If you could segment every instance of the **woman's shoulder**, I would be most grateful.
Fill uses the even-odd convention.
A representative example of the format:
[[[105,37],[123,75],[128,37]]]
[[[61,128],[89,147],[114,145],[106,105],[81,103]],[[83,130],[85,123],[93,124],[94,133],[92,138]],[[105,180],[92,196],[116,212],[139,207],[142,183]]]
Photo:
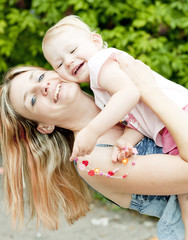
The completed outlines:
[[[99,192],[106,197],[110,199],[120,205],[124,207],[128,207],[130,200],[130,194],[127,194],[123,189],[127,189],[123,186],[125,181],[122,181],[122,176],[123,172],[121,171],[117,172],[117,178],[109,177],[107,173],[112,172],[119,167],[120,169],[122,164],[118,162],[115,165],[112,161],[112,155],[113,145],[104,143],[99,143],[101,144],[97,144],[92,153],[83,157],[79,157],[77,164],[77,169],[79,174],[86,183],[95,190]]]

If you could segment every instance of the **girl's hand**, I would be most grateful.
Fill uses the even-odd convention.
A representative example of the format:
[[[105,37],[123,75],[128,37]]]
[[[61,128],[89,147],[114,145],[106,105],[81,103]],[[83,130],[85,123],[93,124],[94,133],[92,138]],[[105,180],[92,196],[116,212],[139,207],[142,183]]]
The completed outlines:
[[[70,158],[70,161],[72,161],[76,158],[78,157],[87,155],[91,153],[95,146],[97,141],[98,137],[94,132],[90,130],[86,127],[82,129],[76,136],[74,143],[72,154]]]
[[[112,155],[112,162],[115,163],[118,161],[122,161],[122,159],[130,157],[134,154],[135,154],[135,150],[131,144],[127,142],[126,142],[121,138],[119,139],[118,139],[114,147]]]

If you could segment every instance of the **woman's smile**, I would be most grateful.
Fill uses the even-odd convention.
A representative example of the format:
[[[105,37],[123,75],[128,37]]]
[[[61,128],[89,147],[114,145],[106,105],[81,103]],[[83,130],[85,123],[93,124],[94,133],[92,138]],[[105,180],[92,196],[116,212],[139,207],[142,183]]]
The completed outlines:
[[[61,83],[57,85],[56,90],[54,96],[54,101],[57,102],[58,100],[60,89],[62,85]]]

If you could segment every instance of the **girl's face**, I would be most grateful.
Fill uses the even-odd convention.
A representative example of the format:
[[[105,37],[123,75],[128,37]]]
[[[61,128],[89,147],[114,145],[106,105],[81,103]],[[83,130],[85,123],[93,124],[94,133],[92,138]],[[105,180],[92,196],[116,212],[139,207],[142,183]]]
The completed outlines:
[[[65,27],[63,31],[55,36],[45,41],[43,45],[43,51],[45,56],[48,61],[52,66],[62,77],[68,81],[80,83],[85,82],[89,82],[89,77],[88,60],[97,52],[101,49],[103,44],[101,36],[95,33],[89,33],[82,30],[71,27]]]
[[[22,116],[28,119],[33,120],[39,123],[48,124],[59,125],[60,120],[64,117],[68,115],[71,110],[71,106],[75,101],[76,97],[81,90],[78,84],[66,82],[54,71],[49,71],[38,69],[34,69],[20,74],[15,77],[11,82],[10,93],[9,97],[14,109],[18,113]]]

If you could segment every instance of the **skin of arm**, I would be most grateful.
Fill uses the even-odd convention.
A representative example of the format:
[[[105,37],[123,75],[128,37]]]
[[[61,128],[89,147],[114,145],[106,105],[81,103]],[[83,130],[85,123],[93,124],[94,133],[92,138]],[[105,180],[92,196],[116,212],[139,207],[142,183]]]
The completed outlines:
[[[183,160],[188,161],[188,114],[184,111],[173,101],[164,94],[161,89],[156,83],[153,76],[150,68],[141,61],[132,59],[124,58],[122,54],[118,54],[118,62],[120,66],[124,70],[139,89],[141,96],[141,100],[152,109],[154,113],[158,116],[165,125],[170,132],[178,148],[180,156]],[[137,71],[134,71],[136,67]],[[176,130],[178,125],[178,131]]]
[[[136,193],[136,194],[157,195],[167,195],[185,193],[188,191],[188,174],[187,176],[188,167],[187,163],[178,156],[155,154],[157,155],[138,156],[140,155],[133,156],[130,158],[135,158],[136,164],[132,170],[129,174],[126,179],[114,179],[103,176],[89,176],[86,171],[82,171],[78,169],[80,174],[91,186],[102,194],[115,202],[121,206],[126,208],[130,205],[131,194]],[[113,148],[107,148],[95,147],[95,148],[90,155],[84,157],[80,157],[78,161],[88,160],[91,168],[100,168],[101,171],[107,172],[114,169],[120,165],[118,161],[115,166],[110,160],[112,153]],[[121,170],[115,174],[121,176],[126,172],[126,167]],[[99,141],[104,142],[102,139]]]
[[[117,62],[109,58],[104,64],[99,75],[99,79],[98,81],[101,88],[107,91],[111,94],[111,97],[103,110],[89,123],[87,127],[91,129],[95,129],[96,135],[100,136],[107,130],[113,126],[121,120],[124,116],[128,114],[133,107],[137,104],[140,98],[140,94],[137,88],[129,78],[120,68]]]
[[[79,170],[81,175],[91,186],[110,199],[114,201],[124,208],[129,206],[132,193],[151,195],[165,195],[184,194],[188,192],[188,177],[187,173],[188,169],[188,164],[179,156],[166,155],[156,154],[158,155],[137,156],[136,164],[134,168],[125,180],[121,179],[113,179],[102,176],[94,176],[92,177],[88,176],[87,172]],[[153,76],[149,75],[152,71],[144,64],[135,65],[135,62],[126,62],[124,58],[120,60],[121,68],[124,69],[131,78],[137,85],[137,81],[141,93],[142,99],[158,116],[163,115],[162,119],[172,134],[178,146],[187,139],[185,132],[187,129],[187,122],[188,116],[168,98],[164,94],[156,85],[152,83]],[[91,162],[92,169],[96,167],[106,172],[114,169],[114,164],[110,161],[112,153],[112,149],[95,147],[94,151],[90,155],[85,157]],[[121,135],[123,130],[119,130],[116,125],[110,132],[110,134],[105,138],[106,133],[98,139],[98,143],[107,143],[114,144]],[[123,167],[117,174],[122,175],[125,170]],[[185,157],[187,157],[186,150],[185,148]],[[135,72],[140,74],[135,76]],[[182,122],[184,126],[182,132]],[[116,166],[121,163],[117,162]],[[169,110],[171,114],[169,118]],[[134,70],[137,66],[137,71]]]
[[[145,103],[147,102],[147,104],[158,116],[168,129],[170,132],[175,141],[179,151],[180,156],[186,161],[188,161],[188,114],[184,111],[182,109],[166,96],[165,96],[159,88],[158,91],[151,89],[150,94],[150,95],[146,101],[145,97],[142,98]],[[178,124],[179,126],[179,130],[177,133],[176,129]],[[160,98],[160,102],[156,100],[156,98]],[[182,135],[183,132],[183,137]]]
[[[170,99],[165,95],[163,94],[161,89],[158,87],[155,88],[151,86],[150,90],[150,94],[148,94],[149,88],[141,91],[143,95],[142,100],[147,103],[147,105],[152,109],[154,109],[155,114],[157,114],[161,120],[163,122],[164,122],[167,128],[170,132],[178,147],[179,153],[181,157],[184,161],[188,162],[188,147],[187,149],[188,143],[188,114],[184,111]],[[183,223],[184,223],[185,231],[185,240],[187,240],[188,238],[188,201],[187,203],[188,196],[187,192],[184,194],[179,194],[178,196],[178,200],[180,205]],[[178,124],[179,131],[177,132],[176,130]],[[157,98],[160,99],[160,102],[156,101]],[[146,96],[151,95],[146,99],[145,95]],[[166,120],[169,119],[168,121]],[[183,132],[183,137],[182,135]]]
[[[116,124],[139,102],[140,94],[137,88],[134,84],[120,68],[118,63],[111,59],[108,59],[104,64],[99,75],[99,85],[104,89],[108,91],[111,95],[110,99],[103,110],[84,128],[77,134],[74,145],[72,155],[70,159],[71,161],[76,157],[83,156],[90,153],[93,149],[97,141],[98,137],[100,137],[103,133]]]
[[[130,60],[128,61],[124,58],[122,54],[119,54],[118,59],[119,57],[119,63],[121,67],[122,67],[135,83],[138,87],[140,91],[141,95],[141,100],[147,104],[155,113],[161,120],[163,122],[170,132],[175,141],[179,151],[180,156],[184,161],[188,161],[188,152],[187,148],[188,140],[188,114],[184,111],[163,93],[161,88],[157,85],[153,76],[150,68],[139,60],[128,59]],[[178,200],[180,205],[182,217],[185,229],[185,239],[188,240],[188,211],[187,202],[188,196],[187,192],[183,194],[178,193]],[[187,95],[187,103],[188,101],[188,93]],[[136,67],[137,71],[134,71]],[[177,166],[180,164],[179,162]],[[183,185],[186,183],[182,183]]]

